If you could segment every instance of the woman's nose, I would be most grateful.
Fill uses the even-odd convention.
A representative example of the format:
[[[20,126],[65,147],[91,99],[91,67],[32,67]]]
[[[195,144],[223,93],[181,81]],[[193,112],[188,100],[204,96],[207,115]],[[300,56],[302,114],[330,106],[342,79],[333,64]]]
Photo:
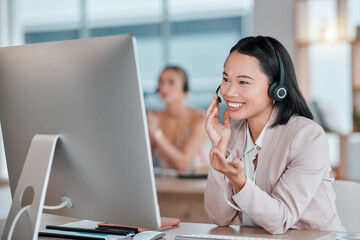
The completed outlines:
[[[167,86],[163,84],[164,85],[159,86],[158,90],[159,88],[159,92],[162,92],[167,91],[168,86],[167,88]]]
[[[238,86],[233,85],[235,84],[231,84],[227,87],[226,91],[226,95],[229,97],[237,97],[241,94],[239,89]]]

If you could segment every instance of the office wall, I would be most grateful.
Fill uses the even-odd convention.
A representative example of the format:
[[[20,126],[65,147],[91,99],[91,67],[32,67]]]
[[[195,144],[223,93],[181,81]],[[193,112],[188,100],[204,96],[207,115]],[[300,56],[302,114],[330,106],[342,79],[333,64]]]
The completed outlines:
[[[8,0],[0,0],[0,47],[3,46],[7,46],[8,44],[8,40],[9,36],[8,31]]]
[[[20,45],[24,44],[24,39],[20,16],[20,0],[0,0],[0,47],[4,46],[15,45]]]
[[[294,62],[295,59],[295,42],[294,19],[294,4],[295,0],[255,0],[254,5],[254,12],[253,14],[254,18],[253,22],[254,30],[254,35],[262,35],[271,36],[277,39],[285,46]]]

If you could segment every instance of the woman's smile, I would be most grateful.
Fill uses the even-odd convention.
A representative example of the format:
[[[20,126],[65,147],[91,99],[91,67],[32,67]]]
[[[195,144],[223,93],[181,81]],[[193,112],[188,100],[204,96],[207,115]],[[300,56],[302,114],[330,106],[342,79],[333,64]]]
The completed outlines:
[[[228,110],[231,111],[237,111],[241,109],[245,104],[244,102],[237,102],[227,101]]]

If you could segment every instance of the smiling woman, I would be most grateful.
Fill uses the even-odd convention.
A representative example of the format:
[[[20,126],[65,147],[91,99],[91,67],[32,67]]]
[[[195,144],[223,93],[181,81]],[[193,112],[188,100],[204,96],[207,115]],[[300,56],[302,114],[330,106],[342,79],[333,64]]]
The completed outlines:
[[[268,119],[272,111],[273,107],[272,101],[267,94],[269,86],[268,77],[261,71],[259,71],[259,61],[254,57],[239,53],[234,50],[229,56],[226,62],[223,77],[223,81],[221,85],[220,91],[228,106],[229,115],[233,119],[248,119],[250,125],[251,127],[253,121],[266,121],[260,124],[264,126]],[[256,139],[259,134],[259,129],[254,133]]]
[[[290,56],[281,43],[270,37],[257,36],[241,39],[230,51],[225,63],[220,91],[228,108],[224,113],[224,125],[219,122],[219,106],[216,94],[207,110],[206,129],[213,146],[210,152],[210,166],[205,197],[205,208],[210,219],[215,223],[222,226],[229,225],[237,215],[244,226],[261,226],[270,233],[277,234],[286,232],[289,228],[298,229],[309,229],[329,231],[344,231],[335,206],[335,195],[331,184],[328,142],[324,130],[312,120],[312,115],[299,89]],[[230,126],[230,119],[236,120]]]

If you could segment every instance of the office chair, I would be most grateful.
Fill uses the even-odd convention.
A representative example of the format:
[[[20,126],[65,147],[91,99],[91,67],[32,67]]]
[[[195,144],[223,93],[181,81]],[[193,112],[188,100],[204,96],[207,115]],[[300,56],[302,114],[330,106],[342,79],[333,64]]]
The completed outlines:
[[[360,197],[360,183],[349,181],[339,180],[335,180],[332,185],[334,190],[336,194],[336,205],[338,213],[343,225],[348,232],[360,232],[360,205],[359,201]]]

